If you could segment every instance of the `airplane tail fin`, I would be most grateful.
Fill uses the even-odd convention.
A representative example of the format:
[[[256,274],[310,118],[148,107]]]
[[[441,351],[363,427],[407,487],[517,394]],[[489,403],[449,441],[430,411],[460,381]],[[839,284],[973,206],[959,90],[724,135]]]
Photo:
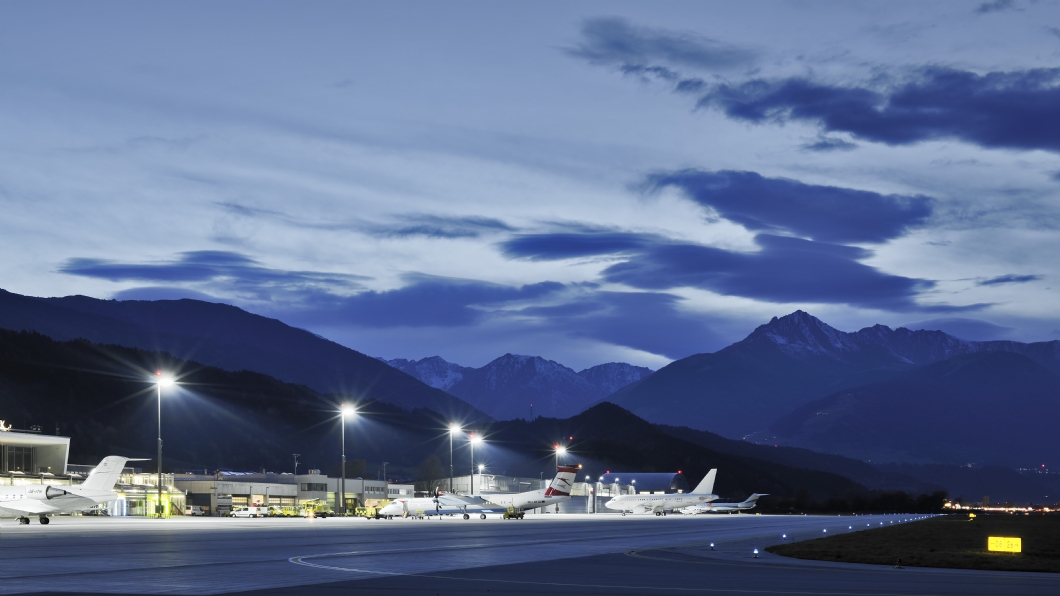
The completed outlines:
[[[118,456],[107,456],[92,471],[86,479],[82,486],[86,488],[97,490],[112,490],[129,458]]]
[[[557,474],[543,495],[547,497],[565,496],[569,496],[578,471],[582,467],[579,465],[572,465],[568,466],[557,466]]]
[[[717,469],[711,469],[701,482],[691,494],[713,494],[713,488],[717,471]]]
[[[766,494],[754,493],[747,498],[742,504],[754,504],[759,498],[765,496],[769,496]]]

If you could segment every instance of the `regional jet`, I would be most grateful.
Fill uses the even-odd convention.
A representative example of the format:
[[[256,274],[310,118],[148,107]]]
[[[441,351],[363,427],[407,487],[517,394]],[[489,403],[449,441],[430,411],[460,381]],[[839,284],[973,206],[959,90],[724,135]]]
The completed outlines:
[[[129,458],[117,456],[107,456],[93,470],[82,484],[57,487],[49,485],[9,486],[0,486],[0,516],[7,517],[17,516],[20,524],[26,524],[30,522],[28,515],[37,515],[41,524],[49,523],[49,515],[80,511],[117,499],[117,495],[113,488]]]
[[[570,498],[570,490],[580,466],[558,466],[556,476],[547,489],[513,494],[489,494],[478,496],[468,496],[442,493],[432,497],[395,500],[378,511],[378,515],[390,519],[396,517],[447,515],[459,514],[468,520],[472,514],[478,514],[482,520],[489,513],[504,513],[510,511],[521,518],[525,510],[548,506]]]
[[[653,513],[657,516],[662,516],[672,510],[710,502],[718,499],[717,495],[712,494],[717,469],[711,469],[702,481],[690,494],[647,494],[621,495],[613,498],[604,504],[607,508],[621,511],[623,516],[628,512],[636,514],[648,514]]]
[[[754,493],[744,501],[739,503],[716,503],[710,502],[684,508],[679,511],[685,514],[716,513],[726,513],[746,511],[754,508],[758,499],[767,494]]]

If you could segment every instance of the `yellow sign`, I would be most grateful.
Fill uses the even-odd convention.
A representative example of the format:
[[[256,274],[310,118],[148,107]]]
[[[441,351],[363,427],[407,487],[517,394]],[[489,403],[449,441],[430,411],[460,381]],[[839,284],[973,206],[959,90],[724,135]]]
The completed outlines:
[[[1005,552],[1020,553],[1022,550],[1021,538],[1015,537],[994,537],[992,536],[988,538],[988,550],[996,552]]]

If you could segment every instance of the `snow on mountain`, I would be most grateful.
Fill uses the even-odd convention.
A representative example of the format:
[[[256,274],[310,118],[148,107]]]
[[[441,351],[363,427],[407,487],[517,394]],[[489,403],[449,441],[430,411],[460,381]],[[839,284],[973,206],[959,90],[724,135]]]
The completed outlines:
[[[506,354],[479,368],[462,367],[435,356],[417,361],[404,359],[382,360],[433,387],[445,390],[469,403],[480,404],[488,414],[498,419],[528,418],[542,416],[564,418],[575,414],[617,390],[652,374],[650,369],[622,363],[607,363],[577,372],[554,361],[535,356]]]
[[[387,360],[380,358],[378,359],[416,378],[429,386],[447,391],[456,383],[462,379],[465,372],[472,369],[448,362],[436,355],[418,360],[399,359]]]

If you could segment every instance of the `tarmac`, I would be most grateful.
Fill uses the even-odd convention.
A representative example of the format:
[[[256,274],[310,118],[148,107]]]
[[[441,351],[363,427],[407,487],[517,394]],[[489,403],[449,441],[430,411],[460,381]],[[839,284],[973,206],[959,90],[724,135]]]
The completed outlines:
[[[0,520],[0,593],[222,594],[243,592],[275,595],[314,594],[541,594],[804,594],[841,595],[1060,594],[1060,575],[882,567],[794,560],[765,553],[766,545],[913,521],[917,516],[832,516],[702,515],[697,516],[535,515],[521,520],[441,518],[429,520],[176,518],[172,519],[57,517],[48,525],[16,525],[14,520]]]

